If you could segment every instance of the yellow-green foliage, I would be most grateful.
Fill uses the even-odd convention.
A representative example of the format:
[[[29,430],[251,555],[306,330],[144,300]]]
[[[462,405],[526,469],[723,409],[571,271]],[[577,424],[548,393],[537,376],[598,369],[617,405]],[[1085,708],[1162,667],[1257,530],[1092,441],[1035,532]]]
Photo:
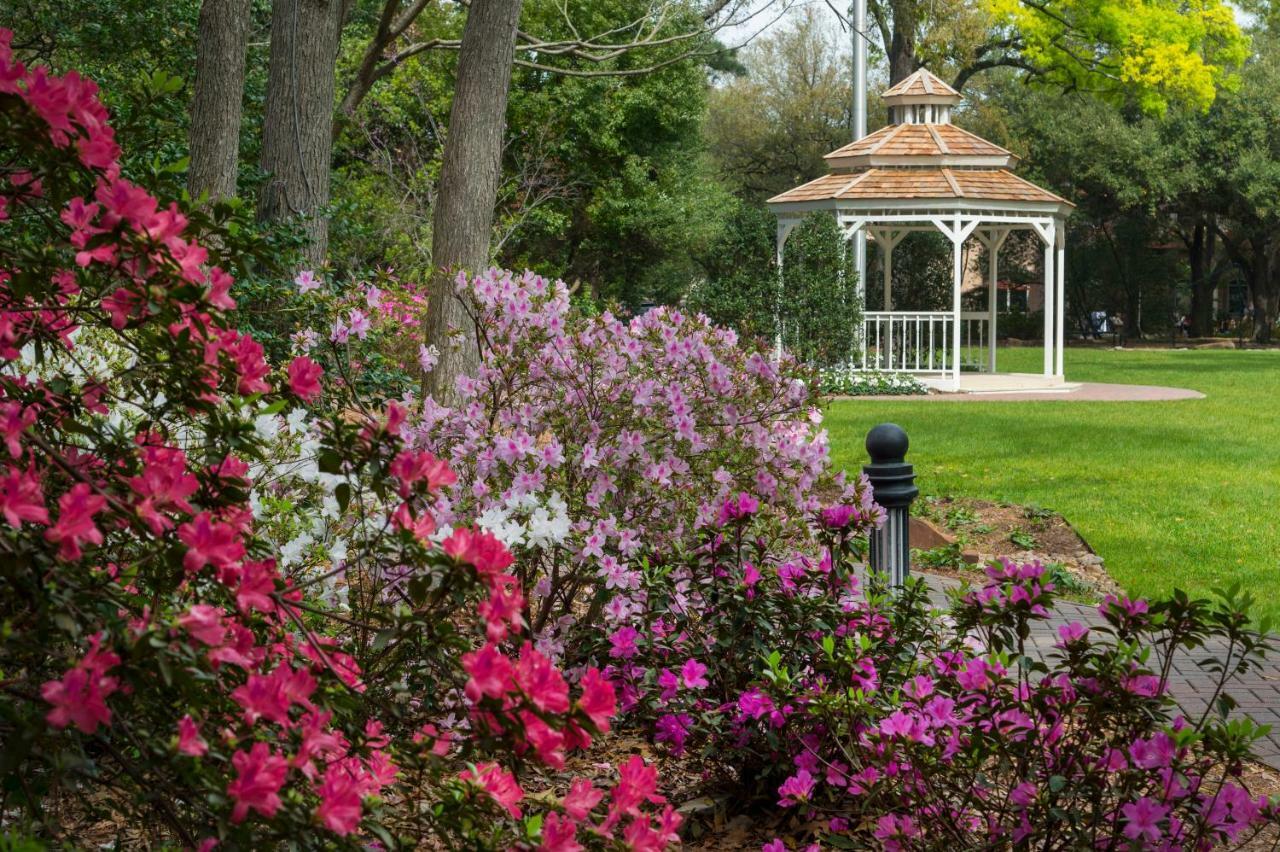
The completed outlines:
[[[1238,27],[1232,8],[1222,0],[1155,0],[986,0],[998,23],[1016,29],[1023,42],[1022,55],[1053,84],[1094,91],[1114,99],[1133,97],[1145,111],[1162,114],[1172,102],[1205,109],[1213,102],[1217,89],[1234,85],[1234,70],[1247,58],[1249,39]]]

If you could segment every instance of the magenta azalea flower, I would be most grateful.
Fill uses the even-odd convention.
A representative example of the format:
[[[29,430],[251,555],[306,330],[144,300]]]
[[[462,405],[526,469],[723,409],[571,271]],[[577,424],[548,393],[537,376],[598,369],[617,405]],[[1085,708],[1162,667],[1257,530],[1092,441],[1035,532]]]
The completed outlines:
[[[815,788],[815,780],[809,771],[800,769],[796,774],[788,777],[778,789],[780,797],[779,804],[784,807],[793,806],[809,800]]]
[[[1169,813],[1169,808],[1148,797],[1144,796],[1136,802],[1122,806],[1121,812],[1126,824],[1122,833],[1131,840],[1144,839],[1153,843],[1157,842],[1162,834],[1159,824]]]
[[[708,682],[705,677],[707,666],[690,657],[683,665],[681,671],[681,679],[685,687],[695,689],[702,689],[708,687]]]
[[[298,273],[294,280],[300,294],[304,294],[321,288],[321,280],[314,275],[313,271],[309,270],[303,270]]]

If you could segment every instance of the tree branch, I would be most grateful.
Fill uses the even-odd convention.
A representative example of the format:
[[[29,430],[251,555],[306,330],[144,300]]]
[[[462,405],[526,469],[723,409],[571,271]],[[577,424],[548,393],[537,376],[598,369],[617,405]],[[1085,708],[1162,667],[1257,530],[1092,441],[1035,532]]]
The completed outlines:
[[[772,0],[738,21],[733,13],[742,8],[745,0],[710,0],[698,14],[704,26],[660,37],[672,14],[684,7],[672,0],[649,10],[643,15],[620,25],[584,38],[580,37],[565,4],[560,11],[573,37],[566,39],[544,39],[523,31],[518,31],[517,51],[536,54],[538,59],[515,59],[520,67],[572,77],[639,76],[691,59],[714,56],[723,49],[696,48],[639,68],[608,70],[589,70],[555,65],[542,61],[543,57],[563,58],[599,65],[615,60],[631,52],[672,46],[709,37],[731,23],[740,25],[763,13],[775,4]],[[435,38],[413,43],[387,56],[387,52],[434,0],[415,0],[401,12],[402,0],[385,0],[376,30],[364,50],[358,69],[340,103],[333,133],[336,138],[375,84],[409,59],[428,50],[460,50],[461,40]],[[734,10],[720,23],[714,22],[730,9]],[[617,40],[618,34],[632,34],[628,40]],[[790,6],[790,0],[782,0],[783,13]],[[460,6],[470,7],[470,0],[460,0]]]
[[[884,8],[878,0],[869,0],[868,5],[868,13],[871,20],[878,30],[885,50],[887,51],[892,40],[891,29]]]
[[[403,15],[397,17],[402,0],[385,0],[375,32],[366,46],[355,75],[341,101],[334,123],[332,133],[335,140],[377,80],[387,72],[380,73],[380,61],[385,51],[416,19],[432,0],[416,0]]]
[[[416,0],[391,28],[391,35],[392,39],[399,38],[417,18],[426,7],[433,0]]]
[[[657,63],[642,67],[623,69],[605,69],[591,70],[547,65],[531,60],[515,59],[516,66],[569,77],[584,78],[611,77],[629,77],[646,75],[692,58],[713,56],[719,51],[689,51]]]
[[[1015,67],[1026,71],[1034,75],[1040,75],[1040,70],[1015,53],[1010,53],[996,57],[975,61],[960,69],[951,86],[958,92],[962,91],[963,87],[971,77],[983,71],[998,67]]]

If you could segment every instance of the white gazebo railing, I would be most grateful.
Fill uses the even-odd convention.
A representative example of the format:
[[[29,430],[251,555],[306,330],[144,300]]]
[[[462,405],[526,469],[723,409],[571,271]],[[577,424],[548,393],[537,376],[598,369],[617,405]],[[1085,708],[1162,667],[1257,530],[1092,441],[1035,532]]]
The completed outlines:
[[[855,369],[927,374],[952,372],[954,367],[956,316],[951,312],[878,311],[864,313],[862,338],[854,365]],[[962,371],[988,371],[989,314],[985,312],[961,312],[959,327],[959,364]]]

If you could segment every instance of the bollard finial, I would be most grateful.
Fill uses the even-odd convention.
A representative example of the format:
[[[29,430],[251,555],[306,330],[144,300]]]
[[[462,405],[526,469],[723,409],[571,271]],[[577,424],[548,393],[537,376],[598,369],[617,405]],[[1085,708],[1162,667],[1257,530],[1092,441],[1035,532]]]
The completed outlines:
[[[902,428],[892,423],[882,423],[871,429],[866,438],[866,448],[871,461],[863,469],[871,483],[875,501],[886,509],[909,506],[919,493],[914,483],[914,469],[904,460],[909,444],[908,436]]]
[[[867,434],[865,444],[871,463],[875,464],[896,463],[903,463],[909,446],[909,439],[904,429],[894,423],[882,423],[872,428]]]

